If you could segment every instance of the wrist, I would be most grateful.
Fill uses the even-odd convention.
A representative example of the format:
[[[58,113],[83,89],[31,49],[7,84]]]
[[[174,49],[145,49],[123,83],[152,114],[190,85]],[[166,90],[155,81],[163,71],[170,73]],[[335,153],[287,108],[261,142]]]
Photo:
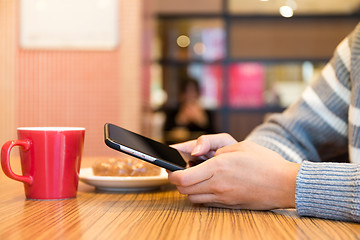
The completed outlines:
[[[295,205],[296,185],[296,180],[298,172],[300,168],[301,164],[300,164],[289,162],[289,165],[286,172],[285,171],[284,182],[284,196],[282,197],[283,201],[282,204],[282,208],[295,208],[296,204]]]

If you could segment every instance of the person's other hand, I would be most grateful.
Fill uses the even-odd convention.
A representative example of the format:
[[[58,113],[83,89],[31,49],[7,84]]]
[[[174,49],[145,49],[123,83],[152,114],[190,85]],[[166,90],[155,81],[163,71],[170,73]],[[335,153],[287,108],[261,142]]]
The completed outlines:
[[[206,126],[208,123],[208,119],[205,111],[201,106],[201,105],[195,102],[193,103],[188,103],[181,106],[179,111],[177,115],[176,116],[176,123],[180,125],[186,125],[192,123],[196,124],[202,127]]]
[[[208,124],[208,118],[206,113],[203,107],[198,103],[193,103],[195,104],[189,104],[186,108],[187,113],[189,121],[199,126],[204,127]]]
[[[221,144],[211,149],[218,149],[215,154],[214,157],[194,167],[179,171],[169,173],[169,181],[177,186],[180,193],[188,195],[191,202],[196,203],[201,203],[212,206],[259,210],[266,210],[280,208],[290,208],[295,207],[296,175],[301,164],[291,163],[275,152],[250,141],[247,140],[231,145],[220,148]],[[211,145],[217,145],[205,142],[196,154],[202,154],[209,150]]]

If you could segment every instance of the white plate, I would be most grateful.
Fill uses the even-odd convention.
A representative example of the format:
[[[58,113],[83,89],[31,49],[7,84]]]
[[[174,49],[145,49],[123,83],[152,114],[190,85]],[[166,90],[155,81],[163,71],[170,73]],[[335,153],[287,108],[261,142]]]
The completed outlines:
[[[97,176],[93,175],[92,168],[84,168],[80,170],[80,181],[90,185],[95,186],[98,190],[109,191],[146,191],[158,188],[163,185],[168,183],[168,175],[165,169],[161,169],[161,172],[159,176],[130,177],[124,177],[102,176]]]

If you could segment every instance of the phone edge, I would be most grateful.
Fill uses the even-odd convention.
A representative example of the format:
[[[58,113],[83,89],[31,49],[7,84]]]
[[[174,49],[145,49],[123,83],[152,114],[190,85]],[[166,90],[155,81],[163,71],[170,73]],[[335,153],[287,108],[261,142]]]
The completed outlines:
[[[170,171],[184,170],[185,168],[170,163],[160,159],[156,158],[155,159],[154,161],[151,161],[147,159],[142,157],[123,150],[121,148],[121,144],[115,142],[108,138],[108,129],[107,127],[108,123],[106,123],[104,127],[105,129],[105,144],[109,147],[113,149],[129,155],[147,162],[151,164],[153,164],[166,169]],[[143,153],[141,153],[147,156],[149,156],[147,154]],[[148,157],[152,157],[152,158],[154,157],[150,156]]]

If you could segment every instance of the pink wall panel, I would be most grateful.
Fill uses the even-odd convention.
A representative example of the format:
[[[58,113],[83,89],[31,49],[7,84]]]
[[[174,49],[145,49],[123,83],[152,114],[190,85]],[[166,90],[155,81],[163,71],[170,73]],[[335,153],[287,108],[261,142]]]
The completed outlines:
[[[77,126],[86,128],[84,156],[112,156],[117,153],[105,146],[103,136],[103,125],[107,122],[117,123],[134,131],[144,132],[144,105],[148,104],[148,76],[149,63],[144,64],[144,57],[149,55],[144,51],[142,39],[144,27],[143,1],[139,0],[127,1],[119,1],[119,22],[120,42],[118,48],[113,51],[79,51],[57,50],[24,50],[18,45],[19,19],[20,0],[0,0],[0,64],[0,112],[2,119],[0,127],[0,139],[2,143],[16,137],[16,127],[25,126]]]
[[[15,138],[15,125],[14,120],[15,106],[14,102],[15,98],[14,90],[15,90],[14,78],[15,74],[15,57],[14,53],[15,45],[15,21],[14,16],[16,9],[13,0],[0,0],[0,146],[6,141]]]
[[[16,82],[16,87],[18,90],[18,96],[16,104],[17,108],[17,126],[79,126],[87,128],[86,146],[84,154],[97,155],[104,151],[104,155],[107,149],[101,150],[104,146],[102,136],[103,128],[103,124],[108,121],[118,122],[117,118],[119,109],[119,93],[118,66],[119,64],[118,51],[108,52],[96,52],[26,51],[18,50],[18,56]]]

